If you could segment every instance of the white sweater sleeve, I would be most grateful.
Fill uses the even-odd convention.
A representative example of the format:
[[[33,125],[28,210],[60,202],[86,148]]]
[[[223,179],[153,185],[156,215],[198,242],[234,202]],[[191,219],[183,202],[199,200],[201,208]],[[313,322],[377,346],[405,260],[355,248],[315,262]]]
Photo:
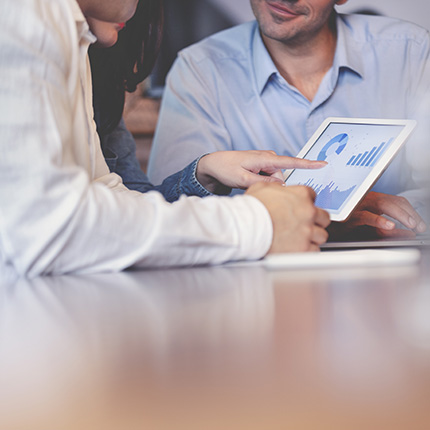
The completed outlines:
[[[108,173],[101,156],[98,142],[94,137],[86,79],[86,49],[89,43],[82,43],[74,14],[75,0],[15,0],[0,3],[0,262],[12,267],[19,273],[32,276],[41,274],[86,273],[100,271],[117,271],[131,266],[150,267],[207,264],[216,264],[231,260],[260,258],[268,251],[272,237],[272,225],[268,212],[258,200],[249,196],[230,198],[210,197],[203,199],[185,197],[173,204],[166,203],[159,193],[140,194],[126,189],[117,175]]]

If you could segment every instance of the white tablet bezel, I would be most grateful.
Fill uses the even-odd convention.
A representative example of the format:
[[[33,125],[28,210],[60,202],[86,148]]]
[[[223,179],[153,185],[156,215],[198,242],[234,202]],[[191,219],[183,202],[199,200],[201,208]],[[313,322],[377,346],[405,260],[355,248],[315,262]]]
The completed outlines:
[[[298,154],[296,158],[304,158],[330,124],[336,123],[374,125],[390,125],[403,126],[403,129],[379,159],[373,167],[370,173],[361,184],[357,186],[345,204],[343,204],[340,210],[327,210],[332,221],[345,221],[367,192],[383,173],[412,132],[416,125],[416,120],[409,120],[362,118],[329,117],[325,119],[309,140]],[[288,186],[287,179],[293,173],[295,169],[284,171],[284,180]]]

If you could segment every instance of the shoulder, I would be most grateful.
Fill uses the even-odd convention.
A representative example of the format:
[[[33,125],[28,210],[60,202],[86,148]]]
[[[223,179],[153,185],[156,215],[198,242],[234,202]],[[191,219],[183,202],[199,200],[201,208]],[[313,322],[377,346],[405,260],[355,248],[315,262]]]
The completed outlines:
[[[6,74],[6,69],[15,71],[21,80],[29,79],[38,76],[43,78],[39,82],[49,79],[61,86],[65,77],[69,75],[72,63],[78,54],[78,45],[75,12],[81,12],[75,0],[13,0],[12,2],[0,1],[0,61],[3,56],[8,58],[7,62],[8,67],[3,68]],[[23,64],[27,67],[19,66]]]
[[[11,4],[7,2],[0,2],[0,10],[2,11],[2,15],[6,15],[12,18],[16,17],[17,15],[21,16],[20,24],[32,27],[36,23],[42,23],[48,26],[54,26],[62,24],[64,19],[68,20],[72,20],[77,13],[81,13],[79,7],[75,0],[14,0],[11,8]],[[61,19],[61,21],[53,21],[53,19]]]
[[[398,19],[381,16],[374,16],[354,14],[347,15],[339,14],[339,21],[341,25],[344,25],[354,39],[361,42],[367,42],[390,41],[401,43],[410,42],[415,42],[419,44],[427,42],[429,38],[429,34],[427,30],[415,24]]]
[[[25,44],[29,42],[33,45],[38,47],[41,51],[48,50],[54,45],[67,44],[70,39],[70,31],[74,35],[76,31],[75,19],[78,14],[83,18],[83,16],[75,0],[13,0],[13,2],[0,2],[0,18],[10,30],[11,34],[20,34],[20,40]]]
[[[179,58],[197,63],[206,61],[217,62],[230,59],[237,61],[244,60],[249,58],[252,45],[253,36],[257,28],[257,24],[254,20],[220,32],[208,37],[197,43],[186,48],[179,53]]]

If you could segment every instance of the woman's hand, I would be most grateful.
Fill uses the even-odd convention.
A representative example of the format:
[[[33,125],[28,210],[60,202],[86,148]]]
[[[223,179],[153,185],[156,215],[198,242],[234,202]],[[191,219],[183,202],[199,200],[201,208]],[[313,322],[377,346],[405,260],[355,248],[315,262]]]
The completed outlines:
[[[209,191],[216,194],[225,194],[228,189],[235,188],[246,189],[252,185],[259,182],[263,182],[267,183],[272,182],[283,183],[283,175],[282,170],[287,169],[316,169],[324,167],[327,163],[324,161],[313,161],[297,158],[285,156],[278,156],[274,151],[265,151],[250,150],[246,151],[222,151],[216,152],[203,156],[200,160],[197,167],[197,180]]]
[[[269,250],[269,254],[276,253],[297,252],[318,251],[321,244],[327,242],[328,234],[326,229],[330,222],[329,214],[325,211],[315,207],[314,202],[316,196],[315,192],[311,188],[303,186],[293,186],[283,187],[276,184],[268,184],[260,183],[253,186],[247,190],[246,194],[254,197],[260,200],[265,206],[272,220],[273,230],[272,244]]]

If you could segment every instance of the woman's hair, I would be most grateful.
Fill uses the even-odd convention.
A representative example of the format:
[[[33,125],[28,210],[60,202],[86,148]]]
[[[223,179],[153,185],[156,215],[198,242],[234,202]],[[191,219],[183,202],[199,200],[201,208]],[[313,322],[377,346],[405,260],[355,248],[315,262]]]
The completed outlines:
[[[135,14],[126,24],[125,28],[119,32],[118,41],[115,45],[109,48],[99,48],[91,45],[89,52],[92,74],[95,117],[98,132],[102,135],[110,132],[118,125],[123,113],[125,97],[125,91],[134,92],[138,84],[144,80],[150,73],[154,66],[160,46],[162,34],[163,14],[162,0],[139,0]]]

